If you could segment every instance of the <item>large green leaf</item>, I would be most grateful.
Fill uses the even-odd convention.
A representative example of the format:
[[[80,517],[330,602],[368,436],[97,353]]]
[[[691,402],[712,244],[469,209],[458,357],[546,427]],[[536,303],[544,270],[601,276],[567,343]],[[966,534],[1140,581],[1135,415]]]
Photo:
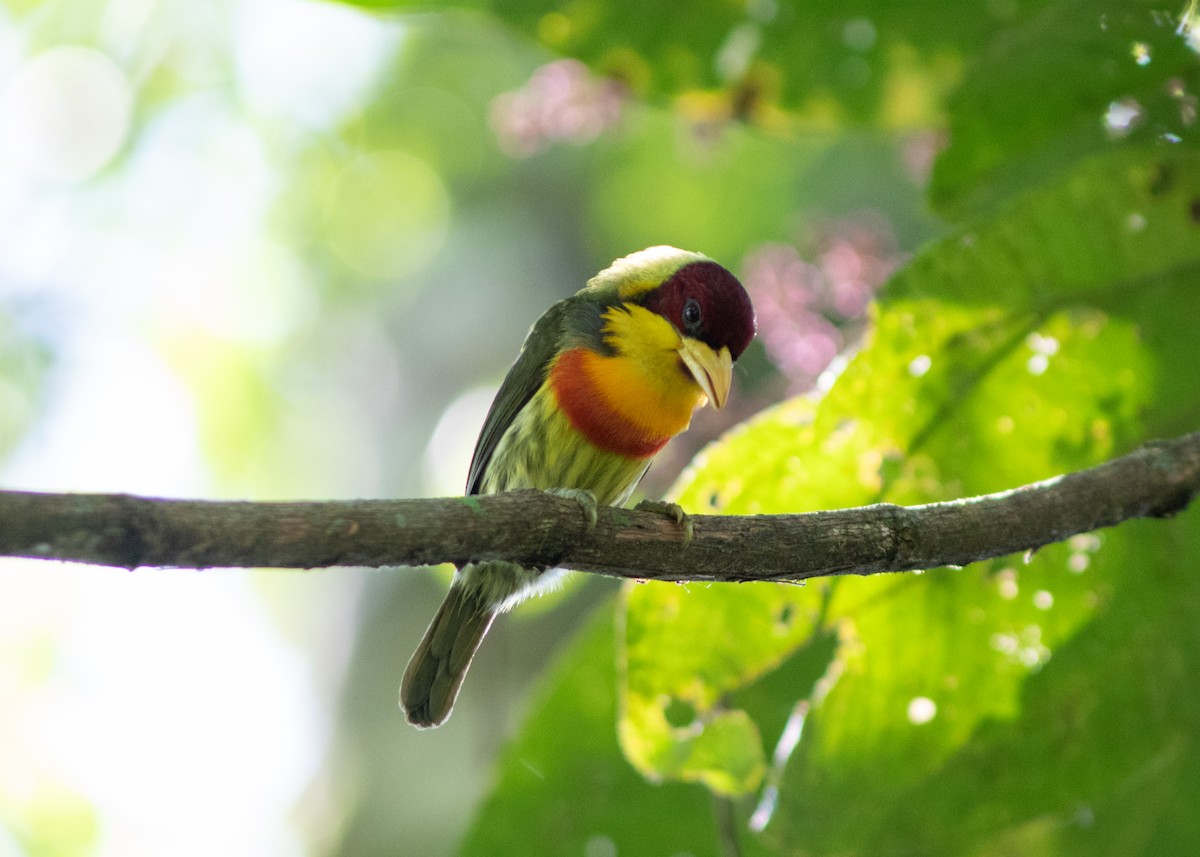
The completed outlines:
[[[867,853],[1128,855],[1190,854],[1200,833],[1200,820],[1194,811],[1200,796],[1200,770],[1194,750],[1200,730],[1200,583],[1192,571],[1200,561],[1200,519],[1193,513],[1174,523],[1136,523],[1106,534],[1088,569],[1077,576],[1098,606],[1094,618],[1054,651],[1048,664],[1025,683],[1015,717],[988,721],[942,766],[911,788],[868,844]],[[954,821],[946,824],[922,824],[923,817]],[[904,807],[921,806],[921,815],[906,811]]]
[[[1194,7],[1182,2],[1170,7],[1150,0],[1059,0],[1011,29],[1004,30],[969,66],[964,81],[950,100],[951,133],[949,146],[936,161],[930,192],[934,203],[945,212],[957,214],[988,207],[1018,190],[1043,183],[1082,157],[1125,145],[1195,146],[1200,140],[1200,126],[1196,122],[1195,94],[1200,83],[1200,64],[1189,28],[1198,25]]]
[[[957,250],[938,243],[920,254],[889,284],[889,295],[933,295],[957,301],[1035,308],[1079,301],[1120,310],[1159,279],[1181,271],[1200,272],[1200,153],[1177,148],[1117,148],[1083,161],[1058,180],[1018,196],[993,218],[966,228],[957,238]]]
[[[1061,306],[1095,307],[1130,320],[1148,347],[1153,363],[1140,369],[1154,386],[1154,409],[1147,422],[1154,432],[1188,431],[1200,414],[1200,373],[1194,372],[1195,320],[1200,314],[1200,176],[1200,153],[1176,148],[1129,148],[1110,151],[1082,161],[1056,183],[1017,195],[995,218],[966,227],[960,235],[921,252],[888,286],[889,296],[926,296],[963,303],[1024,308],[1039,315]],[[1076,429],[1105,433],[1105,425],[1080,426]],[[1054,349],[1052,340],[1034,343],[1044,351]],[[1130,373],[1135,367],[1115,367],[1117,372]],[[1044,354],[1048,366],[1054,354]]]
[[[1028,563],[993,563],[966,571],[795,586],[752,585],[682,589],[658,583],[631,588],[626,597],[625,645],[628,662],[621,740],[629,759],[653,777],[673,777],[754,788],[746,752],[764,755],[780,733],[763,735],[766,745],[727,703],[726,695],[751,683],[795,653],[818,627],[837,628],[839,680],[821,710],[837,710],[820,728],[833,753],[895,762],[892,785],[913,767],[912,755],[943,753],[963,742],[979,719],[1012,711],[1021,679],[1040,662],[1042,647],[1070,632],[1088,613],[1085,594],[1066,564],[1082,548],[1046,550]],[[869,502],[879,498],[917,502],[1000,488],[1079,467],[1111,454],[1114,435],[1128,436],[1144,395],[1134,368],[1145,358],[1127,323],[1062,313],[1045,320],[1033,333],[1058,344],[1052,365],[1033,376],[1024,323],[1013,333],[991,309],[948,312],[936,302],[896,304],[880,320],[872,343],[815,411],[800,401],[778,406],[705,453],[679,498],[693,510],[715,505],[725,511],[777,512]],[[701,748],[705,724],[739,722],[750,748],[730,748],[727,767]],[[939,700],[940,724],[919,735],[919,748],[907,744],[906,707],[917,697]],[[1061,413],[1087,424],[1105,419],[1111,427],[1107,435],[1073,438]],[[697,716],[672,725],[669,712],[682,700]],[[813,687],[791,687],[788,705],[808,696]],[[1023,402],[1007,421],[1002,410],[1016,394]],[[1022,631],[1035,619],[1045,627],[1035,639]],[[1014,594],[1030,576],[1039,582],[1020,599]],[[929,371],[914,374],[912,365],[931,354]],[[848,773],[845,757],[821,767]],[[701,775],[688,763],[697,752],[705,763]],[[887,723],[899,724],[904,734],[890,735]],[[1002,637],[1005,651],[998,659],[995,640]]]
[[[617,701],[613,608],[608,604],[600,609],[556,666],[519,738],[509,746],[500,764],[497,787],[477,815],[460,853],[488,857],[497,855],[670,854],[716,855],[714,841],[716,828],[711,799],[702,790],[677,784],[653,786],[637,775],[619,754],[615,731]]]
[[[884,499],[909,503],[996,490],[1096,463],[1142,438],[1143,416],[1163,391],[1154,381],[1165,371],[1183,372],[1141,340],[1142,325],[1170,312],[1159,305],[1200,254],[1189,207],[1196,193],[1193,155],[1173,154],[1148,162],[1126,151],[1084,164],[1060,184],[1030,195],[993,220],[930,247],[896,278],[867,347],[820,402],[791,401],[768,412],[703,454],[678,493],[685,507],[743,513],[802,510]],[[1121,565],[1093,561],[1105,537],[1082,537],[1023,559],[980,564],[970,569],[792,587],[740,587],[670,596],[651,584],[628,592],[625,646],[628,656],[622,741],[628,757],[649,775],[753,786],[746,758],[757,753],[762,765],[781,733],[777,720],[767,732],[730,697],[803,648],[772,618],[787,615],[801,628],[836,634],[837,645],[822,682],[777,687],[777,706],[812,705],[801,743],[787,764],[774,815],[761,840],[785,851],[798,847],[865,853],[907,853],[907,843],[938,840],[912,831],[951,823],[946,817],[911,822],[902,834],[894,819],[910,806],[908,795],[973,746],[990,724],[1019,720],[1027,684],[1082,627],[1101,622]],[[705,723],[740,723],[747,746],[730,749],[725,768],[709,747],[699,755],[704,775],[685,764],[702,740]],[[999,813],[997,840],[1028,835],[1016,804]],[[670,723],[670,708],[681,698],[699,715],[692,722]],[[645,714],[656,703],[667,706],[668,730]],[[1170,343],[1182,324],[1151,343]],[[1140,214],[1135,229],[1127,229],[1130,210]],[[1159,302],[1145,300],[1144,287],[1158,292]],[[724,728],[712,745],[728,746]]]

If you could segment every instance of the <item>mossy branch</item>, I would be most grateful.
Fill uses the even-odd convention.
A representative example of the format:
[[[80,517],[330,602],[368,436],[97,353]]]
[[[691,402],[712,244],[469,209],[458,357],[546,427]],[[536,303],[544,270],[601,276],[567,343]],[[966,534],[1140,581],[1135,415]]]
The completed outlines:
[[[970,563],[1039,547],[1130,519],[1170,516],[1184,509],[1200,490],[1200,432],[1153,443],[1099,466],[995,494],[911,507],[885,504],[796,515],[692,516],[694,536],[685,547],[682,529],[659,512],[602,507],[592,531],[577,501],[537,491],[438,499],[255,503],[145,498],[118,494],[64,494],[0,491],[0,556],[54,559],[130,568],[406,566],[502,559],[534,567],[565,566],[581,571],[638,579],[735,581],[796,580],[839,574],[874,574]]]

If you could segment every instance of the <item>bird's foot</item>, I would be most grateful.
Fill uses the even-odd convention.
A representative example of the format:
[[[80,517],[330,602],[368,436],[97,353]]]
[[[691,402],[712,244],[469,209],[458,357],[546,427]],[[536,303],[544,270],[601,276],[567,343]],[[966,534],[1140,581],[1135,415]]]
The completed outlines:
[[[672,502],[643,499],[634,508],[639,511],[658,512],[674,519],[675,523],[683,530],[683,542],[682,547],[687,547],[692,541],[694,534],[694,526],[690,516],[677,504]]]
[[[598,505],[594,494],[590,491],[584,489],[570,488],[555,488],[546,492],[556,496],[576,501],[582,509],[587,525],[587,533],[592,533],[596,528],[598,521]]]

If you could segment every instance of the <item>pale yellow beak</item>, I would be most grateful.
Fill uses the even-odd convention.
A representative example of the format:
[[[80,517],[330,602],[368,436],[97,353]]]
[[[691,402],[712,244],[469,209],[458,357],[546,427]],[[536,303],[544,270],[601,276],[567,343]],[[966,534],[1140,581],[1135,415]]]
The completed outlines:
[[[718,409],[722,408],[727,401],[732,381],[732,359],[728,347],[722,347],[719,351],[715,351],[708,345],[696,339],[684,337],[678,348],[680,357],[690,373],[713,406]]]

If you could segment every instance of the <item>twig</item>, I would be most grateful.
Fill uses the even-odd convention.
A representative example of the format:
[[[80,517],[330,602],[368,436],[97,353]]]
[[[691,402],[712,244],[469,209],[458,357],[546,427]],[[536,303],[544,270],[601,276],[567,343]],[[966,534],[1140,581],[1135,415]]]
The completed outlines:
[[[742,851],[738,837],[738,822],[733,800],[725,795],[713,794],[713,807],[717,838],[722,851],[722,857],[742,857]]]
[[[590,532],[577,502],[534,490],[462,498],[256,503],[141,498],[128,495],[0,492],[0,556],[69,560],[122,567],[262,567],[395,566],[502,559],[537,567],[561,565],[582,571],[639,579],[736,581],[793,580],[840,574],[872,574],[968,563],[1027,550],[1133,518],[1170,516],[1184,509],[1200,489],[1200,432],[1154,443],[1099,466],[997,494],[912,507],[885,504],[797,515],[693,516],[694,537],[687,547],[674,520],[657,512],[601,507],[597,526]]]

